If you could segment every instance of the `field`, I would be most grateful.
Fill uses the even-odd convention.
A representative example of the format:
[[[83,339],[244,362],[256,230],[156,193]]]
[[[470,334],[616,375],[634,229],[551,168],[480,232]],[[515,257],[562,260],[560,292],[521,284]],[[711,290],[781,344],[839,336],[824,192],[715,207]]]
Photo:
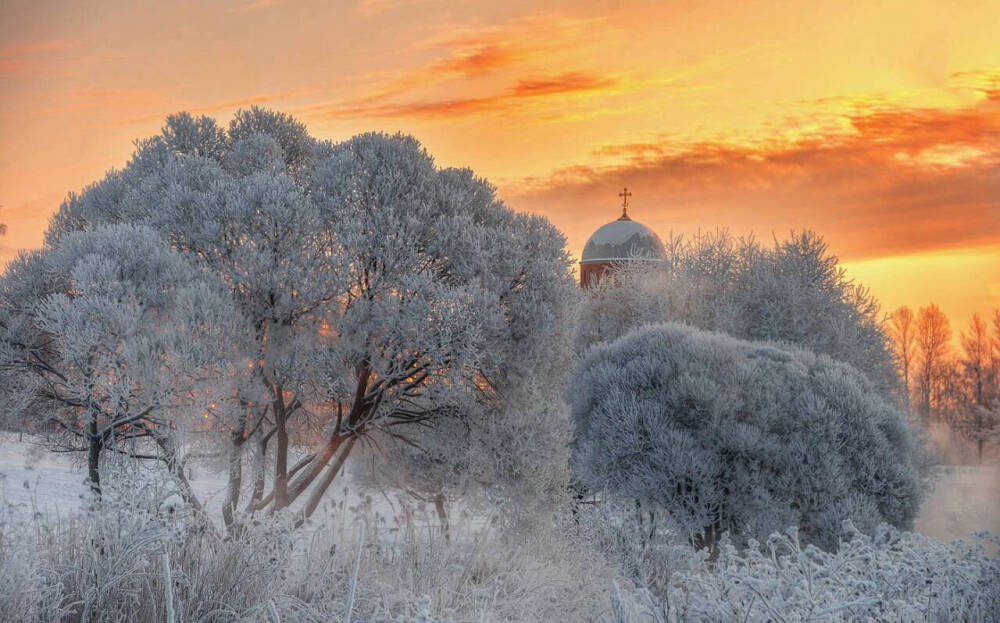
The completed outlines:
[[[46,516],[70,514],[79,509],[86,493],[84,470],[79,462],[80,456],[51,453],[14,434],[4,433],[0,438],[0,496],[11,518],[25,519],[38,512]],[[933,487],[914,526],[916,532],[945,541],[967,537],[980,530],[1000,535],[1000,466],[943,465],[938,467]],[[211,516],[217,517],[225,485],[222,474],[204,466],[198,466],[191,471],[191,483],[201,499],[205,501]],[[347,486],[329,494],[330,501],[350,507],[363,503],[366,493],[348,479]],[[369,498],[375,508],[392,505],[388,498],[374,491]]]

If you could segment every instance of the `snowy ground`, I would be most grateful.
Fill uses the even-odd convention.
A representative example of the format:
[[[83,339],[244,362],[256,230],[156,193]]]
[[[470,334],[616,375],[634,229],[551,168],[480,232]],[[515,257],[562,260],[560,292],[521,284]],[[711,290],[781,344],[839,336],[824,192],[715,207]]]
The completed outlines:
[[[3,511],[0,516],[18,520],[29,518],[35,514],[51,519],[73,513],[83,506],[88,496],[85,467],[82,462],[86,457],[81,453],[66,454],[50,452],[31,442],[29,437],[0,431],[0,507]],[[360,487],[348,474],[334,484],[314,518],[321,521],[325,518],[347,515],[356,510],[364,509],[390,522],[398,516],[401,503],[409,505],[415,517],[426,520],[426,524],[438,525],[433,506],[403,496]],[[221,471],[197,465],[187,471],[189,480],[200,501],[204,504],[210,517],[221,520],[221,509],[226,487],[225,476]],[[453,504],[449,510],[455,517],[463,510]],[[478,526],[483,522],[472,522]],[[159,465],[150,461],[151,466]]]
[[[27,518],[37,511],[48,517],[69,514],[79,509],[86,493],[84,469],[78,462],[81,457],[47,452],[19,438],[16,434],[0,433],[0,501],[14,517]],[[985,530],[1000,535],[1000,466],[943,466],[938,469],[938,477],[916,523],[916,531],[947,541],[958,538],[966,538],[974,532]],[[217,516],[225,486],[222,475],[203,468],[194,470],[191,482],[199,497],[204,500],[213,516]],[[366,503],[366,494],[347,479],[346,486],[329,492],[330,501],[352,506]],[[387,515],[391,515],[394,503],[377,493],[367,502]]]

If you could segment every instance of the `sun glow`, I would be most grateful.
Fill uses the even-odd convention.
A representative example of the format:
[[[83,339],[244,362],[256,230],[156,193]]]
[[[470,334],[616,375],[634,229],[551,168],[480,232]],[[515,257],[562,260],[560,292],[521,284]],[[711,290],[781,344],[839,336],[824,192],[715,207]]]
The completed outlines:
[[[896,302],[900,283],[915,283],[914,305],[933,293],[906,276],[912,266],[954,276],[953,251],[965,251],[1000,264],[1000,182],[995,174],[1000,153],[1000,50],[993,36],[1000,28],[996,3],[972,1],[945,13],[931,0],[866,5],[770,3],[613,3],[586,0],[544,10],[529,3],[407,1],[338,3],[232,2],[88,7],[78,3],[7,4],[1,9],[0,98],[0,218],[9,228],[0,241],[0,264],[13,258],[18,249],[39,247],[49,218],[64,197],[126,162],[134,140],[157,132],[167,114],[183,109],[226,121],[237,108],[260,104],[294,114],[317,136],[337,140],[370,129],[413,133],[443,165],[468,166],[495,182],[512,206],[545,215],[567,233],[571,253],[578,255],[588,234],[615,214],[615,189],[627,184],[635,191],[635,214],[662,235],[723,227],[764,237],[806,227],[822,233],[845,261],[896,258],[857,273]],[[970,281],[967,293],[950,292],[957,309],[1000,305],[994,288]],[[147,36],[148,23],[158,23],[158,36]]]

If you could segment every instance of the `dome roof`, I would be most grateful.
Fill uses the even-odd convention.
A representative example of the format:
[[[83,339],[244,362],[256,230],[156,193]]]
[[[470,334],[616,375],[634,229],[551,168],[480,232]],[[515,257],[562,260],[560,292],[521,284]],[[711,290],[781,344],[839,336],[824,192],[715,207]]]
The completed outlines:
[[[658,235],[646,226],[631,219],[624,213],[621,218],[604,225],[592,234],[585,245],[580,264],[618,261],[634,259],[638,257],[661,259],[665,258],[664,246]]]

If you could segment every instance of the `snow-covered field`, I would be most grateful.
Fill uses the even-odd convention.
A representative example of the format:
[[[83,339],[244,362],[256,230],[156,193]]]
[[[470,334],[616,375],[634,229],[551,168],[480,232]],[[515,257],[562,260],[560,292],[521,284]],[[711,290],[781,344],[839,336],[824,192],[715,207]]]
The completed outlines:
[[[88,495],[83,453],[52,453],[31,442],[28,436],[21,437],[15,433],[0,432],[0,504],[8,517],[16,520],[30,518],[35,512],[49,519],[65,516],[80,509]],[[387,517],[395,516],[400,499],[414,506],[422,506],[410,498],[390,498],[391,494],[363,489],[357,486],[349,474],[329,490],[325,506],[321,506],[317,515],[331,514],[332,507],[349,508],[364,508]],[[221,511],[226,485],[224,473],[203,465],[196,465],[186,471],[192,487],[212,518],[221,521]],[[433,509],[426,509],[421,515],[433,515]]]
[[[83,457],[51,453],[18,438],[17,434],[1,433],[0,438],[0,499],[14,517],[26,518],[36,511],[48,516],[67,514],[79,509],[86,492],[85,473],[78,461]],[[940,467],[931,493],[925,502],[915,525],[916,531],[945,541],[969,537],[972,533],[985,530],[1000,535],[1000,466],[960,466],[948,465]],[[223,476],[204,467],[192,471],[191,484],[216,517],[225,487]],[[363,501],[365,495],[358,487],[350,486],[330,493],[331,500],[355,506]],[[387,505],[389,501],[376,495],[374,505]]]

